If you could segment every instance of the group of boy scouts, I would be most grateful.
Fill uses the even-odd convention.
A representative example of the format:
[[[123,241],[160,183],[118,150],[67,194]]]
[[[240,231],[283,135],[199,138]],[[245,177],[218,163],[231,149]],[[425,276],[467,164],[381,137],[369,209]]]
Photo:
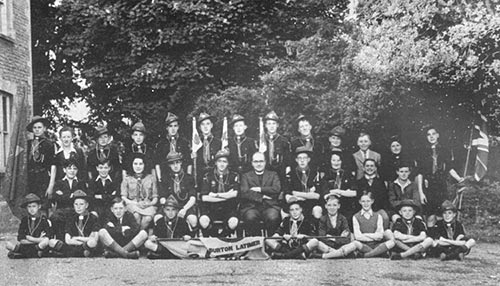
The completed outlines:
[[[28,141],[28,192],[22,205],[28,213],[21,221],[17,242],[7,244],[10,258],[22,258],[52,256],[60,257],[88,257],[102,254],[106,257],[140,258],[140,250],[147,251],[147,257],[153,259],[177,257],[161,244],[161,240],[210,237],[266,236],[267,251],[273,259],[296,258],[389,257],[394,260],[411,258],[438,257],[442,260],[463,259],[476,242],[466,236],[463,226],[457,219],[457,208],[448,200],[446,181],[449,175],[458,182],[465,180],[455,171],[450,151],[440,144],[438,130],[431,126],[424,129],[427,143],[416,159],[410,157],[396,136],[391,142],[389,155],[385,157],[370,149],[371,141],[369,134],[361,133],[356,141],[360,150],[352,154],[341,145],[346,130],[339,126],[331,130],[327,145],[312,135],[312,120],[302,115],[297,120],[298,135],[291,140],[278,133],[281,118],[273,111],[263,117],[264,137],[257,140],[246,135],[246,118],[234,114],[229,125],[233,131],[226,144],[212,134],[215,118],[202,112],[196,120],[196,135],[192,143],[179,135],[180,119],[171,112],[165,118],[165,136],[154,146],[145,143],[146,128],[140,121],[132,126],[130,142],[125,143],[125,150],[120,153],[107,127],[97,127],[95,134],[96,147],[85,153],[74,141],[74,130],[68,127],[60,128],[58,143],[53,142],[45,135],[50,121],[36,115],[26,128],[34,137]]]

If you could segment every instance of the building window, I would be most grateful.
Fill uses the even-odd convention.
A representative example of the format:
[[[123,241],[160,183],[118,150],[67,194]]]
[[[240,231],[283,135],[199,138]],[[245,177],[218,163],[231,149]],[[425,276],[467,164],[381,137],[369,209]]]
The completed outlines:
[[[0,35],[5,36],[11,37],[11,39],[14,35],[13,25],[12,4],[12,0],[0,0]]]
[[[6,93],[0,92],[0,110],[1,108],[0,117],[0,172],[5,172],[9,151],[10,136],[11,132],[10,127],[11,129],[12,103],[12,96]]]

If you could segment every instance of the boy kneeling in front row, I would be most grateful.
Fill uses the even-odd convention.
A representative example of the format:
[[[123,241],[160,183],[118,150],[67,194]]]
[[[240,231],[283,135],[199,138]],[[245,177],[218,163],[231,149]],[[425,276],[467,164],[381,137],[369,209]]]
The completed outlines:
[[[281,237],[284,239],[267,239],[266,244],[272,251],[271,257],[274,259],[280,259],[307,258],[318,245],[318,240],[314,238],[310,239],[306,238],[309,236],[313,236],[317,233],[313,222],[304,217],[302,203],[293,198],[288,201],[288,208],[290,216],[284,218],[273,237]]]
[[[441,208],[443,212],[443,220],[438,221],[435,226],[429,229],[430,236],[434,239],[433,245],[428,254],[433,257],[440,257],[441,260],[463,260],[464,256],[468,254],[472,248],[476,243],[474,239],[470,239],[465,236],[465,231],[463,225],[456,219],[457,209],[453,203],[447,200],[442,203]]]
[[[431,246],[433,242],[432,238],[427,237],[425,223],[419,218],[414,216],[419,208],[414,201],[406,199],[400,202],[397,208],[401,217],[396,220],[392,227],[396,246],[392,250],[391,260],[398,260],[411,257],[415,259],[422,258],[422,254]]]
[[[163,246],[157,239],[182,239],[186,241],[191,239],[189,227],[184,218],[178,216],[179,208],[179,204],[173,196],[169,196],[166,200],[162,208],[164,215],[154,222],[153,233],[145,243],[145,247],[149,250],[147,257],[150,259],[175,259],[179,257],[177,256]],[[184,257],[187,256],[187,248],[185,253]]]
[[[120,257],[134,259],[139,259],[139,253],[136,249],[143,245],[148,236],[147,232],[144,230],[140,230],[140,226],[132,213],[126,211],[125,201],[121,198],[114,198],[112,201],[111,211],[112,215],[106,219],[102,229],[99,230],[99,239],[105,246],[104,257],[109,258]]]
[[[10,258],[33,258],[42,257],[45,253],[49,244],[49,238],[52,234],[51,223],[46,217],[41,215],[40,210],[42,206],[41,200],[37,195],[30,193],[25,197],[21,207],[26,208],[28,213],[28,215],[22,218],[21,223],[19,227],[17,241],[15,244],[8,241],[6,247],[9,251],[8,256]]]
[[[62,255],[66,257],[90,257],[95,251],[98,240],[98,232],[100,228],[97,217],[93,214],[89,213],[88,209],[89,205],[89,198],[86,193],[81,190],[77,190],[72,194],[71,198],[73,202],[74,212],[65,223],[65,242],[57,239],[51,239],[49,242],[49,246],[55,251],[57,255]]]

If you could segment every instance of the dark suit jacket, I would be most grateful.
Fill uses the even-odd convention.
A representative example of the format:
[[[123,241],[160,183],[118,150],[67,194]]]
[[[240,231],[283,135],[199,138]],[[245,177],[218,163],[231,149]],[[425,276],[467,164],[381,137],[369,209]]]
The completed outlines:
[[[239,194],[240,199],[242,199],[241,209],[251,208],[262,205],[273,206],[278,206],[278,198],[281,190],[281,186],[279,178],[276,172],[268,170],[265,170],[262,176],[262,184],[260,184],[259,178],[257,174],[253,170],[244,174],[243,174],[241,182],[241,190]],[[253,187],[261,187],[261,192],[256,192],[249,189]],[[263,196],[265,195],[272,198],[270,199],[264,199]]]
[[[349,226],[347,220],[342,214],[338,213],[337,216],[336,221],[336,225],[335,229],[332,225],[330,218],[328,214],[324,215],[320,218],[319,223],[318,235],[321,236],[331,235],[334,236],[341,236],[341,235],[346,229],[349,233]]]

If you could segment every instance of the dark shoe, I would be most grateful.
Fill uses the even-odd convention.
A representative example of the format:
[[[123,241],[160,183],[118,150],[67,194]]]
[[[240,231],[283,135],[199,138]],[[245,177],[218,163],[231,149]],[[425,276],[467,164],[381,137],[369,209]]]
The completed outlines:
[[[137,251],[132,251],[127,254],[127,258],[130,259],[139,259],[140,255],[140,252],[136,250]]]
[[[463,254],[462,252],[458,254],[457,259],[459,261],[465,260],[464,259],[464,255],[465,257],[464,252]]]
[[[284,253],[278,252],[274,252],[271,254],[271,258],[274,259],[286,259],[286,257]]]
[[[441,253],[440,254],[440,260],[443,261],[447,260],[447,255],[443,252]]]
[[[308,257],[311,258],[322,259],[323,257],[322,255],[324,254],[320,253],[314,252]]]
[[[103,255],[104,257],[109,259],[110,258],[118,258],[119,256],[119,255],[111,251],[107,250],[106,249],[103,253]]]
[[[9,257],[7,258],[14,259],[18,259],[27,258],[22,254],[17,252],[9,251],[7,256]]]
[[[151,251],[148,252],[146,257],[149,259],[160,259],[161,257],[161,255],[155,252]]]
[[[403,259],[400,253],[393,252],[390,257],[390,260],[401,260]]]

